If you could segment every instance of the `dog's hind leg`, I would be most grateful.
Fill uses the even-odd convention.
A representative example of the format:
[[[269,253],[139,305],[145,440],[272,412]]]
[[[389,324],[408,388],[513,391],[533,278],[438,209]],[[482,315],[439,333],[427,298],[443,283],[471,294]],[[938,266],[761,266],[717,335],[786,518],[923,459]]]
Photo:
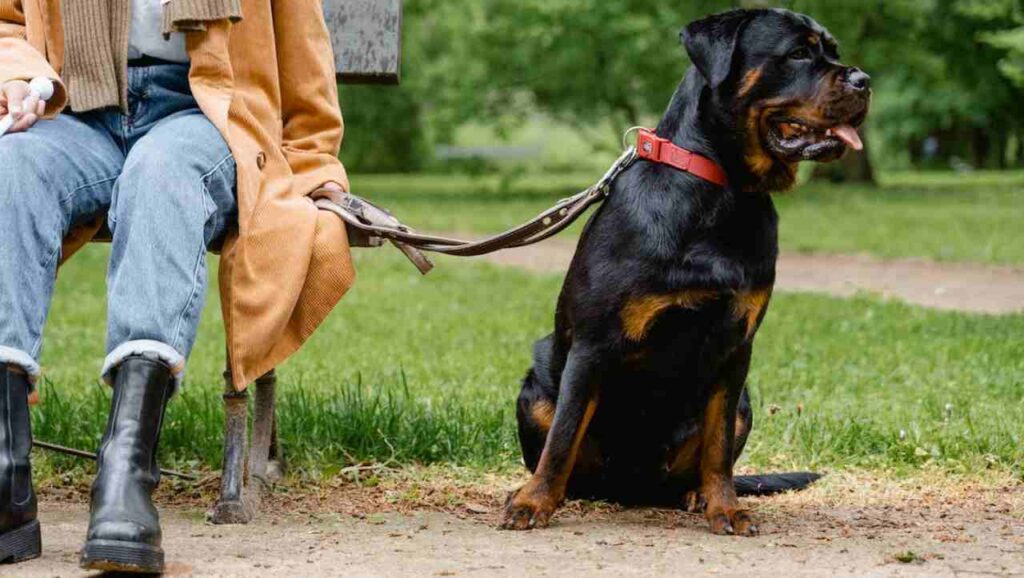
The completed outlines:
[[[507,505],[503,522],[503,528],[521,530],[546,526],[555,510],[565,497],[567,486],[590,422],[597,408],[600,376],[600,353],[594,348],[576,342],[570,351],[560,382],[557,402],[545,443],[531,480],[511,496]]]
[[[531,473],[536,470],[548,433],[554,420],[558,391],[558,378],[552,367],[554,340],[553,334],[535,342],[534,349],[533,364],[523,381],[517,404],[517,412],[518,434],[525,464]]]
[[[734,463],[738,461],[744,449],[750,434],[753,427],[753,411],[747,387],[743,387],[737,409],[737,414],[735,422],[735,442],[733,454],[733,459]]]
[[[535,368],[531,368],[524,380],[521,392],[517,401],[517,413],[518,435],[525,465],[531,473],[535,472],[549,431],[554,420],[556,400],[546,395],[538,383],[539,378]]]

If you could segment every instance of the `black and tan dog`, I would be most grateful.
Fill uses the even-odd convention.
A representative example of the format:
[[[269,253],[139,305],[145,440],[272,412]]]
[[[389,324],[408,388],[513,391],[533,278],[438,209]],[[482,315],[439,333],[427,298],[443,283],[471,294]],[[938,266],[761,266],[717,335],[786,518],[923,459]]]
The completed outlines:
[[[770,193],[792,187],[799,161],[833,161],[849,149],[863,147],[856,130],[866,117],[870,99],[869,76],[840,63],[835,39],[812,18],[781,10],[737,10],[696,21],[682,32],[692,64],[655,134],[706,158],[705,165],[719,166],[728,183],[723,186],[659,162],[638,161],[617,179],[609,199],[587,225],[558,303],[555,332],[538,343],[518,401],[519,437],[532,479],[508,499],[503,527],[522,530],[545,525],[566,495],[635,503],[669,503],[704,509],[713,533],[751,535],[758,531],[748,511],[741,508],[736,496],[802,488],[817,478],[811,474],[733,477],[733,466],[751,432],[752,412],[745,385],[755,336],[772,296],[777,256],[777,216]]]

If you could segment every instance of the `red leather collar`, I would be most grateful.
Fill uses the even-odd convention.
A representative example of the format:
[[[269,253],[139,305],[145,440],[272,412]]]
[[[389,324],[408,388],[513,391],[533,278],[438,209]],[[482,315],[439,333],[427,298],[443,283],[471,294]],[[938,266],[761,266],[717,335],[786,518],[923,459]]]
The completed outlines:
[[[638,134],[637,149],[639,158],[653,162],[667,165],[682,171],[690,173],[702,179],[719,186],[726,187],[728,180],[724,170],[716,163],[708,158],[673,144],[670,140],[661,138],[648,129],[641,129]]]

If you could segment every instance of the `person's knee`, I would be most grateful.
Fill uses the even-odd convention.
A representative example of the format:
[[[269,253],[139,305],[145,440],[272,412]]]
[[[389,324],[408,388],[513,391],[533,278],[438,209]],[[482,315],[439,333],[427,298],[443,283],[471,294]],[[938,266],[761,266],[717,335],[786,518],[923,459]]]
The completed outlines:
[[[118,183],[118,188],[110,213],[111,226],[121,225],[125,220],[137,223],[150,221],[157,227],[162,223],[175,223],[183,234],[190,230],[201,234],[208,244],[219,228],[216,224],[227,219],[226,213],[233,209],[234,165],[228,153],[218,159],[164,143],[144,147],[141,142],[130,156]]]
[[[202,203],[196,203],[200,185],[200,178],[195,169],[188,161],[187,156],[165,147],[146,147],[146,150],[135,150],[126,163],[117,184],[117,192],[111,207],[111,221],[118,224],[129,218],[134,221],[147,216],[177,220],[184,218],[189,222],[205,220],[206,216]]]

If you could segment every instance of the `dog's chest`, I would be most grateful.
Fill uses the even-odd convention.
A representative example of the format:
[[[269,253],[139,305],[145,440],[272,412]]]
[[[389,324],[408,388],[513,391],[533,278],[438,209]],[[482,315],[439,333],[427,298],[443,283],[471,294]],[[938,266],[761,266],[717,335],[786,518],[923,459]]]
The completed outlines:
[[[657,328],[661,334],[666,329],[673,333],[704,329],[709,332],[713,331],[735,329],[744,340],[752,337],[765,313],[772,294],[772,288],[768,286],[756,289],[734,290],[686,289],[674,292],[636,296],[628,299],[622,309],[620,314],[623,336],[628,343],[642,344],[648,341]]]

